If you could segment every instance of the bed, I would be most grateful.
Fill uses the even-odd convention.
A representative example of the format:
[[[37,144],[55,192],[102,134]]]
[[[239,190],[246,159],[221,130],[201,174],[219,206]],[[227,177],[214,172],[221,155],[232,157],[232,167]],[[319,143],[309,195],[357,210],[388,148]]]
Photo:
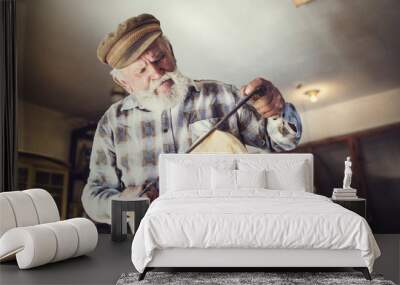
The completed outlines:
[[[313,194],[313,154],[161,154],[159,160],[160,196],[153,202],[139,226],[132,244],[132,261],[136,269],[141,273],[138,279],[143,279],[147,271],[161,267],[235,267],[239,268],[272,267],[351,267],[362,271],[366,278],[370,280],[374,261],[381,254],[366,219],[332,202],[329,198]]]

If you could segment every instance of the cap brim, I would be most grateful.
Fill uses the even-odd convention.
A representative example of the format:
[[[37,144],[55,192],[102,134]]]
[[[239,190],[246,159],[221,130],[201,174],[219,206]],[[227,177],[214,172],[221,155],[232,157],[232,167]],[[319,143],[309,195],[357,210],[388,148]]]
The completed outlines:
[[[124,68],[128,66],[138,59],[145,51],[156,39],[162,35],[162,32],[154,32],[156,33],[152,34],[148,37],[141,43],[140,42],[140,46],[136,48],[134,52],[133,52],[125,59],[121,59],[113,68],[120,69]]]

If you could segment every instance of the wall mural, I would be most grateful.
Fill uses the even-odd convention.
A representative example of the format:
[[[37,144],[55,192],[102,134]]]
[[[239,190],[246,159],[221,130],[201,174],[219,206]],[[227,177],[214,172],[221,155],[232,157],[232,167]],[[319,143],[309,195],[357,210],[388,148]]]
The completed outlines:
[[[218,81],[206,80],[195,80],[184,75],[179,71],[173,51],[173,44],[163,35],[159,20],[152,15],[143,14],[126,20],[104,38],[98,46],[97,53],[99,60],[110,67],[113,80],[127,91],[129,95],[111,106],[100,119],[94,137],[90,161],[90,173],[82,194],[83,207],[87,214],[96,221],[110,224],[110,201],[114,196],[127,197],[147,196],[153,201],[158,195],[158,176],[157,163],[159,153],[211,152],[248,153],[246,146],[265,152],[280,152],[294,149],[300,141],[302,130],[301,121],[295,107],[285,100],[273,83],[263,78],[256,78],[241,88]],[[249,100],[236,111],[227,116],[243,100]],[[217,129],[208,136],[204,137],[218,122]],[[190,148],[200,139],[202,143],[195,147]]]
[[[341,30],[324,33],[324,40],[314,42],[318,34],[301,34],[298,30],[318,28],[312,23],[304,23],[305,27],[288,30],[287,26],[271,27],[261,19],[257,20],[261,27],[278,34],[293,36],[284,50],[275,51],[287,38],[278,38],[268,46],[269,39],[261,38],[257,29],[244,36],[242,57],[248,50],[256,52],[247,58],[235,58],[241,51],[240,46],[230,49],[236,40],[233,35],[242,35],[247,26],[229,14],[226,24],[209,37],[215,41],[199,48],[203,39],[175,36],[181,22],[165,12],[155,15],[145,14],[140,15],[115,13],[122,22],[113,22],[113,17],[108,17],[96,38],[90,48],[68,50],[66,60],[56,60],[56,54],[48,59],[39,53],[34,33],[22,35],[28,54],[20,64],[20,71],[25,70],[24,84],[18,86],[20,99],[19,124],[18,189],[43,188],[51,193],[63,218],[87,216],[100,224],[111,224],[111,199],[118,197],[125,199],[147,197],[152,201],[158,197],[158,156],[162,153],[235,153],[291,152],[310,153],[314,155],[314,191],[318,194],[331,198],[333,188],[342,187],[343,177],[343,162],[349,155],[353,164],[352,187],[356,188],[358,196],[367,200],[367,220],[375,233],[400,233],[400,220],[385,218],[399,215],[399,173],[396,169],[400,158],[398,149],[400,124],[394,122],[397,116],[398,91],[366,93],[361,79],[381,74],[383,78],[376,78],[377,86],[394,86],[389,75],[381,70],[394,71],[396,67],[388,66],[381,50],[366,50],[364,56],[379,54],[383,59],[370,61],[371,68],[365,69],[353,58],[342,58],[343,54],[358,46],[347,39],[344,47],[337,40],[350,36]],[[79,66],[75,59],[84,53],[93,59],[82,78],[103,78],[104,82],[95,86],[70,89],[79,76],[66,80],[54,80],[68,75],[68,66]],[[204,62],[194,57],[203,50],[210,56],[204,63],[206,76],[210,73],[227,81],[205,80],[189,76],[191,67]],[[208,27],[203,17],[190,15],[191,24],[183,30],[190,34],[197,19],[201,23],[196,33]],[[55,19],[57,25],[77,37],[84,37],[85,33],[72,32],[73,27]],[[327,21],[337,28],[339,19],[353,19],[344,14],[337,15],[333,13]],[[371,43],[378,40],[376,33],[361,30],[360,33],[371,38]],[[62,1],[56,5],[59,12],[67,7],[74,8],[68,1]],[[318,45],[325,42],[339,44],[334,50]],[[110,81],[114,83],[110,98],[105,97]],[[239,31],[227,36],[221,33],[233,27]],[[57,103],[54,94],[58,90],[65,92]],[[201,74],[203,68],[195,67],[191,74]],[[64,102],[69,92],[73,92],[72,102]],[[45,48],[56,50],[58,40]],[[45,9],[46,5],[35,4],[37,11]],[[244,86],[233,85],[227,82],[245,82]],[[374,111],[375,105],[386,111],[382,113]],[[260,43],[261,50],[254,49],[254,42]],[[28,16],[20,27],[31,23]],[[309,44],[296,47],[302,39]],[[266,74],[264,78],[254,77],[256,73]],[[24,13],[36,15],[31,8]],[[355,68],[354,75],[349,73],[350,66]],[[24,8],[16,9],[23,17]],[[292,10],[284,8],[283,12],[290,14]],[[49,90],[41,92],[48,82]],[[325,5],[344,5],[334,2]],[[83,119],[73,124],[68,121]],[[263,4],[265,9],[273,2]],[[48,36],[56,39],[58,35],[52,34]],[[394,47],[389,41],[385,47]],[[42,61],[46,67],[35,64]],[[195,7],[192,2],[187,8]],[[339,61],[332,65],[332,59]],[[296,61],[299,54],[302,60]],[[269,61],[271,55],[277,56]]]

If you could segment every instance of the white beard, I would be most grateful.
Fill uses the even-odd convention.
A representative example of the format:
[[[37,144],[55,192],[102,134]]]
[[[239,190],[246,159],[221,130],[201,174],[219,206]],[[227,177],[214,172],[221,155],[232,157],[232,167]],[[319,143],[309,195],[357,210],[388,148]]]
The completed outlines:
[[[175,71],[166,73],[162,78],[155,80],[151,81],[150,85],[148,90],[142,91],[137,91],[132,94],[136,99],[141,107],[153,112],[161,112],[168,109],[172,108],[178,104],[183,101],[184,98],[188,91],[189,86],[192,82],[192,80],[182,74],[176,69]],[[175,83],[171,87],[171,94],[157,94],[156,90],[164,81],[170,79]]]

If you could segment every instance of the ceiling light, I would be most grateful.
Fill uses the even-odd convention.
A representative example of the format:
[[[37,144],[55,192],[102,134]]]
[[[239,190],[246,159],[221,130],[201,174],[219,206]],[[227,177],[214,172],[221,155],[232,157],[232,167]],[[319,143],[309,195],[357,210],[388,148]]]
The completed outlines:
[[[306,3],[313,1],[311,0],[293,0],[294,5],[297,7],[302,6],[300,5],[308,4]]]
[[[307,90],[304,94],[309,97],[310,101],[314,103],[315,102],[318,100],[318,95],[319,97],[320,90],[316,89],[310,89],[312,90]]]

